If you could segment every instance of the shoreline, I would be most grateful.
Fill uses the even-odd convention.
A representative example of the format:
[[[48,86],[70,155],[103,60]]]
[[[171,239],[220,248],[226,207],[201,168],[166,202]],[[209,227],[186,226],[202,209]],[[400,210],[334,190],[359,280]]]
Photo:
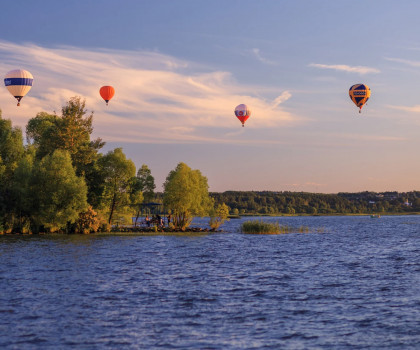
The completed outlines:
[[[122,235],[131,236],[176,235],[201,235],[219,233],[227,233],[223,229],[213,230],[212,229],[193,226],[189,227],[186,231],[176,230],[170,230],[166,227],[160,229],[156,229],[153,227],[140,227],[128,226],[126,227],[120,227],[119,230],[113,230],[109,232],[97,232],[86,234],[76,233],[78,234],[56,233],[0,233],[0,236],[60,236],[101,236]],[[262,218],[283,217],[322,217],[357,216],[370,217],[379,215],[379,217],[392,216],[415,216],[420,215],[420,212],[407,212],[405,213],[389,213],[351,214],[281,214],[277,215],[271,214],[248,214],[236,216],[229,218],[233,220],[238,219],[256,217]]]

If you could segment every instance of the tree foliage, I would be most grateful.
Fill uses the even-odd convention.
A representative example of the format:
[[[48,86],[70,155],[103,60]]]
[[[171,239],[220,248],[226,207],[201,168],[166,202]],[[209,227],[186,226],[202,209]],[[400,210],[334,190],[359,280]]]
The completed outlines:
[[[96,164],[101,155],[97,152],[106,144],[99,138],[91,141],[91,135],[93,131],[93,113],[87,116],[87,111],[85,107],[85,101],[78,97],[73,97],[69,101],[62,109],[61,116],[44,112],[38,113],[36,117],[29,120],[26,129],[27,139],[28,143],[35,146],[37,159],[41,159],[47,155],[51,155],[55,150],[59,149],[68,151],[72,159],[72,163],[75,168],[77,176],[84,176],[89,189],[88,194],[89,204],[98,205],[103,188],[100,184],[101,179],[100,172],[97,168]]]
[[[228,221],[229,211],[229,207],[224,203],[220,203],[215,206],[210,212],[210,219],[209,224],[210,226],[213,230],[217,230],[227,219]]]
[[[108,223],[111,224],[113,216],[116,210],[120,209],[129,205],[130,203],[130,197],[133,193],[133,186],[135,183],[135,165],[131,160],[127,159],[121,148],[117,148],[114,150],[109,152],[99,160],[99,164],[102,170],[104,182],[103,203],[107,208],[108,213]]]
[[[137,177],[139,181],[139,185],[140,191],[142,191],[145,203],[146,202],[151,202],[154,198],[155,183],[154,178],[151,174],[151,170],[149,169],[147,165],[143,164],[137,173]]]
[[[24,155],[25,151],[21,128],[13,127],[11,121],[2,118],[2,114],[0,109],[0,226],[2,227],[2,231],[10,232],[13,228],[17,208],[12,191],[14,174],[19,162]]]
[[[84,211],[87,207],[87,189],[86,184],[83,178],[77,176],[73,167],[69,152],[64,150],[56,150],[53,154],[45,156],[43,159],[35,163],[32,173],[32,215],[35,222],[38,226],[42,226],[52,231],[66,228],[67,223],[74,223],[78,217],[80,212]]]
[[[133,215],[143,200],[143,191],[152,199],[154,187],[154,180],[148,167],[143,165],[137,178],[134,163],[125,156],[122,149],[118,148],[103,155],[99,151],[104,144],[101,139],[91,140],[93,129],[93,113],[88,115],[85,106],[85,101],[78,97],[72,97],[61,110],[61,115],[40,112],[34,118],[30,119],[26,127],[27,145],[23,144],[22,132],[19,128],[13,127],[11,121],[0,118],[0,232],[20,232],[59,231],[87,233],[96,231],[100,225],[105,231],[110,229],[113,216],[117,213],[127,218]],[[101,219],[107,215],[107,220]]]
[[[97,232],[100,226],[100,221],[97,215],[97,212],[90,206],[89,206],[86,211],[80,212],[78,218],[75,223],[75,233],[79,233],[86,234],[93,233]]]
[[[21,129],[17,127],[12,127],[11,121],[9,120],[2,119],[0,109],[0,157],[2,160],[2,164],[5,168],[6,173],[10,178],[17,165],[18,161],[23,157],[25,150],[23,144],[23,138]]]
[[[194,216],[203,216],[208,214],[213,204],[212,200],[209,196],[207,178],[201,174],[200,170],[193,170],[184,163],[179,163],[176,168],[169,173],[164,184],[164,188],[163,201],[166,208],[170,210],[173,218],[173,223],[177,229],[185,230],[190,224]]]
[[[373,192],[347,193],[330,194],[298,192],[276,192],[264,191],[260,192],[240,191],[228,191],[221,193],[210,193],[216,203],[226,203],[230,208],[232,213],[273,215],[290,214],[326,215],[331,214],[363,214],[392,212],[396,213],[413,212],[420,211],[420,196],[420,192],[414,191],[405,193],[391,192],[383,192],[379,193]]]

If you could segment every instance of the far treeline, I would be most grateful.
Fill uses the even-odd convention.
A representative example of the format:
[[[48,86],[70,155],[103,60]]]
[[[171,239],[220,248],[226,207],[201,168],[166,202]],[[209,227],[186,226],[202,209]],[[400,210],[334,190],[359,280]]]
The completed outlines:
[[[93,113],[88,115],[85,106],[85,101],[78,97],[73,97],[62,109],[60,115],[41,112],[27,122],[25,144],[21,128],[12,125],[12,120],[2,118],[0,109],[0,234],[9,233],[90,233],[100,231],[109,231],[114,225],[132,225],[132,217],[138,217],[142,209],[142,203],[159,200],[171,215],[170,230],[186,230],[194,216],[210,216],[210,225],[213,230],[221,225],[229,213],[226,205],[222,204],[214,205],[214,201],[209,195],[207,178],[198,170],[193,170],[184,163],[179,163],[176,168],[169,173],[164,184],[164,192],[160,199],[154,194],[155,184],[150,169],[144,164],[137,170],[132,160],[128,159],[120,147],[103,154],[99,150],[106,144],[99,138],[92,140],[91,135],[93,131]],[[162,229],[161,223],[157,223],[156,228]]]
[[[411,213],[420,212],[420,191],[416,191],[400,193],[396,192],[383,192],[379,193],[373,192],[347,193],[329,194],[298,192],[248,191],[228,191],[221,193],[211,192],[210,194],[216,203],[224,203],[230,208],[230,213],[234,215],[255,214],[268,215],[289,214],[306,214],[310,215],[341,214],[406,213]]]

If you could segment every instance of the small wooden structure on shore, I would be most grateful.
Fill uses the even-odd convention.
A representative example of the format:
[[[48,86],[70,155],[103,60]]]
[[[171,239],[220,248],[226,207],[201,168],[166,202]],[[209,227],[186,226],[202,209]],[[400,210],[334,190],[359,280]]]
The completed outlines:
[[[144,221],[144,217],[147,216],[154,216],[158,215],[162,216],[166,216],[166,212],[163,206],[163,203],[153,202],[150,202],[146,203],[142,203],[140,206],[141,208],[137,217],[132,217],[132,224],[136,226],[138,225],[136,224],[142,224]]]

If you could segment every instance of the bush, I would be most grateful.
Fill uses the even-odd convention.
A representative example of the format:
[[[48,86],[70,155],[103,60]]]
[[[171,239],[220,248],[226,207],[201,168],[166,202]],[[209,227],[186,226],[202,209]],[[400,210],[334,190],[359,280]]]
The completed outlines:
[[[107,222],[101,222],[99,228],[98,232],[110,232],[111,230],[111,225]]]
[[[222,203],[223,204],[220,204],[215,208],[211,210],[210,216],[210,220],[209,224],[212,230],[216,230],[227,220],[229,213],[229,208],[226,204]]]
[[[91,233],[97,232],[100,226],[100,222],[97,216],[96,210],[95,212],[91,206],[85,211],[80,213],[79,212],[79,217],[77,221],[76,222],[76,230],[75,228],[76,233],[88,234]]]

